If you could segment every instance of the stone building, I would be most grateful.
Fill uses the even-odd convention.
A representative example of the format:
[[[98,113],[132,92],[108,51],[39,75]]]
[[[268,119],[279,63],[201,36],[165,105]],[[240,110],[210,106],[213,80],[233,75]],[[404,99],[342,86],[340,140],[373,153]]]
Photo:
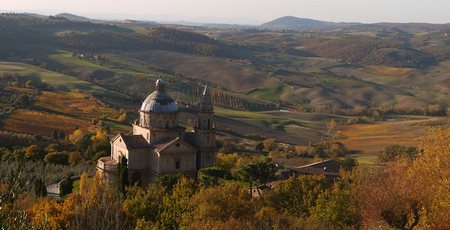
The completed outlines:
[[[179,125],[179,111],[176,103],[166,92],[166,83],[162,80],[156,80],[156,90],[145,99],[139,111],[140,117],[132,126],[132,134],[126,134],[120,133],[111,139],[111,155],[106,157],[100,158],[97,163],[97,170],[104,175],[108,181],[114,181],[116,176],[117,164],[123,155],[127,160],[128,164],[129,176],[133,175],[138,177],[143,186],[156,181],[158,177],[169,174],[184,173],[191,177],[195,177],[198,170],[204,167],[209,167],[215,165],[216,154],[215,125],[213,119],[214,112],[207,85],[202,93],[198,115],[193,131],[186,133],[186,128]]]

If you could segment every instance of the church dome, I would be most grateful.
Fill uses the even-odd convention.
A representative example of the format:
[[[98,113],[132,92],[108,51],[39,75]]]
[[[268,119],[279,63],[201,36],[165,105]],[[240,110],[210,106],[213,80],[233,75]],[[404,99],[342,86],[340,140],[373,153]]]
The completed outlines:
[[[145,112],[168,113],[174,112],[178,112],[177,105],[175,101],[167,94],[165,90],[166,84],[163,80],[159,79],[156,82],[156,90],[147,97],[144,101],[141,107],[141,111]]]

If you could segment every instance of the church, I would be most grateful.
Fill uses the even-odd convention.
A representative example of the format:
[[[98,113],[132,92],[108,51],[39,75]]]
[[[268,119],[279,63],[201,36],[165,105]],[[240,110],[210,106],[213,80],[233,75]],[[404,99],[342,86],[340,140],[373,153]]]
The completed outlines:
[[[206,85],[201,96],[198,114],[193,130],[188,133],[184,127],[179,124],[179,111],[176,102],[170,97],[166,91],[166,83],[160,79],[156,81],[156,90],[145,99],[139,111],[139,120],[135,121],[132,127],[132,134],[126,134],[120,133],[111,139],[111,155],[109,156],[100,158],[97,163],[97,171],[105,176],[108,181],[114,181],[116,176],[117,165],[122,156],[126,158],[128,163],[128,173],[129,177],[136,176],[143,186],[154,182],[161,176],[172,174],[183,173],[195,179],[198,170],[205,167],[209,167],[215,165],[216,152],[215,125],[213,119],[214,112],[210,94]]]

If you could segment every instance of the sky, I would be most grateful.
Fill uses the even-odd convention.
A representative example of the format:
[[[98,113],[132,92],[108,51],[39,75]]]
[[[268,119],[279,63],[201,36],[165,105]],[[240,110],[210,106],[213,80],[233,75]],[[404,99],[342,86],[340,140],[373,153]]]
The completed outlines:
[[[181,21],[241,24],[260,24],[284,16],[292,16],[338,22],[361,22],[365,23],[384,22],[417,22],[440,23],[450,23],[450,0],[0,0],[0,12],[25,12],[52,15],[64,12],[71,13],[96,19],[129,19],[159,21]]]

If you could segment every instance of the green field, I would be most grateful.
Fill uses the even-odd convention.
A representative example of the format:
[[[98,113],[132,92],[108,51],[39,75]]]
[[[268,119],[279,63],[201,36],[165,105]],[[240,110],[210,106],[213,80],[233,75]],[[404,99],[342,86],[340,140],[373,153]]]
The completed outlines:
[[[29,77],[27,76],[35,77],[39,78],[43,83],[47,84],[57,91],[70,92],[74,92],[79,91],[86,92],[91,94],[100,95],[108,97],[119,98],[129,98],[126,95],[109,90],[97,85],[85,81],[78,78],[47,70],[31,65],[22,63],[14,62],[0,62],[0,73],[10,73],[19,74],[20,76]]]

